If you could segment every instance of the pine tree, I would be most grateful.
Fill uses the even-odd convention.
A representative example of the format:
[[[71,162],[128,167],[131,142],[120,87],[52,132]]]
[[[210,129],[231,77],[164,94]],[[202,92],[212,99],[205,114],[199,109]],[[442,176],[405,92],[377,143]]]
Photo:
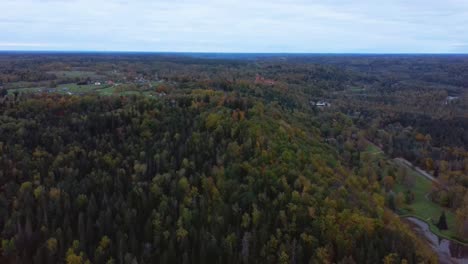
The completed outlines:
[[[445,211],[443,211],[441,215],[437,224],[437,226],[439,229],[440,230],[447,230],[448,228],[446,220]]]

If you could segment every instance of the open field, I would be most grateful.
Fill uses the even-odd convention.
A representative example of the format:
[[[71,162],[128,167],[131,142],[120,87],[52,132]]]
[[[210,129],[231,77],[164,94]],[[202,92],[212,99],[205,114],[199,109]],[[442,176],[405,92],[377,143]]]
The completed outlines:
[[[42,92],[48,91],[54,93],[63,94],[67,94],[68,92],[73,93],[83,93],[95,91],[95,90],[105,88],[106,86],[84,85],[78,85],[74,83],[69,83],[71,84],[62,84],[57,86],[56,88],[38,87],[23,88],[11,89],[8,90],[8,93],[11,94],[15,92],[27,93]]]
[[[353,87],[352,87],[348,90],[355,93],[363,92],[366,91],[366,88],[355,86]]]
[[[429,200],[427,196],[430,191],[433,183],[415,170],[409,170],[408,171],[409,176],[414,178],[414,186],[410,188],[404,186],[398,183],[395,187],[395,193],[401,192],[404,193],[408,190],[411,189],[414,195],[414,200],[410,205],[405,204],[402,208],[399,208],[400,212],[403,216],[414,216],[428,223],[432,232],[440,236],[444,237],[458,239],[456,238],[455,223],[455,217],[453,212]],[[449,229],[442,231],[438,229],[435,225],[438,221],[442,211],[445,211],[447,222]],[[402,166],[399,162],[393,162],[398,166]]]
[[[65,93],[69,92],[74,93],[83,93],[95,91],[95,90],[103,88],[103,86],[87,85],[68,84],[64,84],[62,85],[58,85],[56,89],[57,91],[57,93]]]
[[[88,85],[78,85],[74,83],[64,84],[59,85],[55,88],[39,87],[9,89],[8,92],[11,96],[14,92],[25,93],[39,93],[44,92],[62,94],[66,95],[70,95],[92,93],[105,96],[118,95],[134,95],[155,96],[157,95],[154,89],[128,90],[123,87],[126,85],[119,86],[103,85],[97,86],[92,84]]]
[[[100,78],[105,77],[94,72],[90,71],[77,71],[73,70],[71,71],[50,71],[47,73],[54,74],[59,78]]]
[[[371,155],[382,155],[384,154],[382,150],[373,144],[368,144],[365,151],[363,152]]]
[[[426,222],[429,226],[432,232],[437,235],[449,239],[453,239],[464,243],[456,236],[455,223],[455,216],[453,212],[431,201],[428,196],[432,187],[431,177],[427,177],[421,169],[408,165],[408,161],[404,162],[398,158],[391,160],[387,157],[383,151],[371,142],[368,143],[366,150],[362,153],[368,155],[375,161],[381,158],[389,159],[390,163],[397,168],[406,168],[409,176],[413,178],[414,182],[413,187],[409,188],[399,183],[395,184],[394,191],[397,195],[399,192],[406,193],[410,188],[414,195],[414,201],[410,204],[404,204],[403,208],[398,208],[399,214],[404,217],[407,216],[412,216],[420,219]],[[437,228],[435,224],[438,222],[440,216],[443,211],[445,211],[446,218],[449,229],[442,231]]]

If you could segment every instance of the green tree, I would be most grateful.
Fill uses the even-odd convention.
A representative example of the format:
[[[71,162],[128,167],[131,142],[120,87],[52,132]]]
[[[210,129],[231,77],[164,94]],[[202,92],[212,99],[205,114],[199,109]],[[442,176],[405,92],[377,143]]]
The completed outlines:
[[[448,228],[445,212],[444,210],[439,218],[439,222],[438,220],[437,227],[441,230],[447,230]]]

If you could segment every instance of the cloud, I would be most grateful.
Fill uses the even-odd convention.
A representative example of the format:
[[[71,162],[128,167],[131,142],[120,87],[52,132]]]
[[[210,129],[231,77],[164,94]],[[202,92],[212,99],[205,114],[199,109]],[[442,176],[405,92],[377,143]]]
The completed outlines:
[[[50,45],[43,43],[28,43],[10,42],[0,42],[0,47],[46,47],[50,46]]]
[[[456,43],[452,44],[452,51],[455,53],[468,53],[468,42],[466,43]]]
[[[163,0],[155,1],[145,0],[123,1],[112,0],[99,2],[88,0],[1,0],[0,10],[6,10],[0,19],[0,42],[11,43],[54,43],[54,45],[33,46],[17,45],[18,49],[32,48],[86,50],[192,51],[237,52],[456,52],[455,43],[468,43],[468,2],[457,0],[438,1],[434,0],[393,1],[349,0],[259,0],[255,1],[235,0]]]

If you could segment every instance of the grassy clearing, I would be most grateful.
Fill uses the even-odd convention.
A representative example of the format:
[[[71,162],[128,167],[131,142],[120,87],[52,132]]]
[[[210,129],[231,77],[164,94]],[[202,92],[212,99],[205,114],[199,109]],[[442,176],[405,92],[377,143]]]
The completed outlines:
[[[366,161],[370,161],[372,164],[376,165],[379,160],[387,160],[387,158],[382,150],[372,143],[370,142],[368,142],[368,143],[365,150],[361,152],[361,159]]]
[[[29,88],[24,88],[8,89],[7,91],[9,95],[13,95],[15,93],[13,92],[26,93],[30,93],[42,91],[40,90],[43,88],[39,87],[27,87]]]
[[[15,92],[24,93],[50,93],[66,95],[79,95],[91,93],[103,96],[121,96],[140,95],[150,97],[158,97],[157,93],[156,93],[154,88],[139,88],[129,89],[125,84],[117,86],[104,84],[105,85],[96,85],[92,84],[86,85],[78,85],[75,83],[70,83],[66,84],[61,84],[54,88],[44,87],[19,88],[13,89],[7,89],[8,93],[11,97]]]
[[[18,81],[20,82],[15,82],[6,84],[5,86],[9,89],[30,88],[34,88],[41,87],[43,86],[45,82],[34,82]]]
[[[76,93],[83,92],[88,92],[93,90],[97,87],[93,85],[84,85],[80,86],[76,84],[72,83],[68,84],[62,84],[57,86],[56,88],[40,87],[23,88],[9,89],[7,93],[12,94],[15,92],[28,93],[35,92],[39,92],[48,90],[51,92],[62,94],[66,94],[68,92]]]
[[[393,190],[397,194],[400,192],[404,193],[410,189],[414,195],[414,200],[410,205],[406,204],[398,209],[401,216],[412,216],[424,221],[428,224],[432,232],[440,237],[458,241],[463,243],[464,241],[457,237],[457,233],[455,227],[455,214],[447,208],[442,207],[438,204],[431,201],[426,197],[431,190],[432,186],[432,182],[417,171],[414,168],[408,167],[395,160],[389,159],[382,150],[369,141],[366,150],[362,154],[367,155],[374,162],[375,162],[382,158],[387,160],[394,168],[406,168],[408,175],[413,178],[414,182],[413,187],[409,188],[400,183],[396,183]],[[448,228],[448,230],[440,231],[435,225],[438,221],[443,210],[445,212]]]
[[[365,153],[373,155],[383,155],[383,151],[379,148],[373,144],[368,144],[365,151],[362,153]]]
[[[151,87],[144,87],[132,86],[128,84],[121,84],[117,86],[104,84],[100,85],[88,84],[90,85],[78,85],[74,83],[61,84],[54,88],[48,87],[48,84],[38,83],[21,83],[17,82],[14,87],[7,90],[8,94],[12,96],[15,92],[24,93],[41,93],[43,92],[67,95],[72,94],[74,95],[79,94],[93,93],[105,96],[118,95],[116,96],[125,95],[157,96],[154,88],[162,84],[160,82],[152,82]],[[84,71],[57,71],[48,73],[54,73],[60,76],[73,77],[99,76],[96,73]]]
[[[355,86],[356,87],[351,87],[349,90],[349,91],[354,92],[362,92],[366,91],[366,88],[359,87]]]
[[[432,232],[439,236],[447,238],[459,240],[456,235],[455,222],[455,216],[453,212],[429,200],[427,196],[432,187],[432,182],[428,179],[421,175],[415,170],[408,168],[408,173],[410,177],[413,177],[414,181],[414,186],[409,188],[401,184],[397,184],[393,190],[397,193],[401,192],[404,193],[409,190],[413,192],[415,199],[410,205],[406,204],[399,209],[402,216],[414,216],[428,223]],[[442,211],[445,211],[448,226],[448,230],[440,231],[435,225],[438,221]],[[397,162],[393,162],[397,166],[404,166]]]
[[[98,90],[99,92],[99,94],[107,96],[113,95],[117,94],[116,89],[116,87],[112,86],[108,87],[106,87]]]
[[[99,95],[108,96],[116,95],[120,96],[121,95],[125,96],[132,95],[154,96],[156,96],[156,93],[152,90],[122,90],[118,88],[120,87],[110,86],[106,86],[106,87],[98,89],[96,91]]]
[[[63,84],[59,85],[55,88],[37,87],[29,88],[25,88],[9,89],[7,94],[11,95],[15,92],[24,93],[38,93],[47,91],[51,93],[62,94],[75,94],[96,93],[100,95],[108,96],[115,95],[135,95],[154,96],[157,94],[152,90],[121,90],[114,86],[104,85],[99,86],[93,85],[79,85],[72,83],[68,84]]]
[[[103,76],[91,71],[77,71],[71,70],[73,71],[51,71],[47,73],[54,74],[59,78],[99,78],[103,77]]]
[[[75,93],[83,93],[92,92],[98,89],[101,89],[105,86],[88,85],[79,85],[73,83],[69,84],[66,84],[58,85],[55,92],[63,94],[68,92]]]

